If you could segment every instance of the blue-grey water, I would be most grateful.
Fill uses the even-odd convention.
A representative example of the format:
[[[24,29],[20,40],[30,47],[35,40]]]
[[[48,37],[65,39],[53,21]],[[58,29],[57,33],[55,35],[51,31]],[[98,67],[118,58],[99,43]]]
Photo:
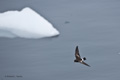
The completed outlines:
[[[0,12],[4,12],[10,10],[20,10],[25,7],[30,7],[50,21],[54,26],[56,28],[60,31],[60,36],[54,38],[36,39],[28,39],[16,38],[12,39],[8,38],[0,38],[0,80],[120,80],[120,1],[118,0],[0,0]],[[74,53],[76,45],[80,46],[79,47],[81,56],[88,58],[85,62],[89,64],[92,67],[88,67],[83,65],[79,63],[74,63]]]

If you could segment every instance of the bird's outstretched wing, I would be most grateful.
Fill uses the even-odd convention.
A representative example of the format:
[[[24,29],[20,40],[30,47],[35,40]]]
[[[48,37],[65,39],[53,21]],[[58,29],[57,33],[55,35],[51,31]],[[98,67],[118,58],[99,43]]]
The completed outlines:
[[[78,46],[76,46],[75,52],[75,56],[77,60],[82,60],[80,56]]]
[[[81,62],[79,62],[89,67],[91,66],[89,65],[83,61]]]

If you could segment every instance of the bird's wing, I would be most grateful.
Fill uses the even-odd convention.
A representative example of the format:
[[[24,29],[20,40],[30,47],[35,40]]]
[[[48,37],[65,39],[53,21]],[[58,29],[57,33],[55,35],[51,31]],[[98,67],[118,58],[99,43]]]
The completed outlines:
[[[89,67],[91,66],[89,65],[83,61],[81,63]]]
[[[81,60],[81,58],[79,52],[78,45],[77,47],[76,45],[75,54],[76,59]]]

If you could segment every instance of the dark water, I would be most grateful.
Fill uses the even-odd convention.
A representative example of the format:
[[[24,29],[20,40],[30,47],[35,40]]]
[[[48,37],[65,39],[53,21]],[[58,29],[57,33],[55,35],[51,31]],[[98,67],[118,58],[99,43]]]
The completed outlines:
[[[36,39],[26,39],[16,38],[12,39],[6,38],[0,38],[0,79],[3,80],[82,80],[119,80],[120,78],[120,38],[119,33],[120,35],[120,1],[118,0],[58,0],[60,1],[54,0],[0,0],[0,12],[2,12],[10,10],[20,10],[25,7],[30,7],[39,13],[51,22],[60,32],[60,36],[54,38]],[[81,56],[85,57],[87,58],[86,62],[92,67],[87,67],[83,65],[78,63],[78,64],[73,62],[74,58],[74,50],[76,46],[77,45],[78,45],[80,49]]]

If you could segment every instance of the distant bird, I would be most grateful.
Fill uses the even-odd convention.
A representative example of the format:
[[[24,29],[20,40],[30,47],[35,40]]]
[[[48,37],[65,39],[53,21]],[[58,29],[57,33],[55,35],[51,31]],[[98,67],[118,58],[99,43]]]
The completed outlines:
[[[87,59],[84,57],[85,58],[81,58],[81,55],[80,57],[78,46],[76,46],[75,53],[76,60],[75,58],[74,62],[79,62],[89,67],[91,66],[89,65],[83,61]]]

